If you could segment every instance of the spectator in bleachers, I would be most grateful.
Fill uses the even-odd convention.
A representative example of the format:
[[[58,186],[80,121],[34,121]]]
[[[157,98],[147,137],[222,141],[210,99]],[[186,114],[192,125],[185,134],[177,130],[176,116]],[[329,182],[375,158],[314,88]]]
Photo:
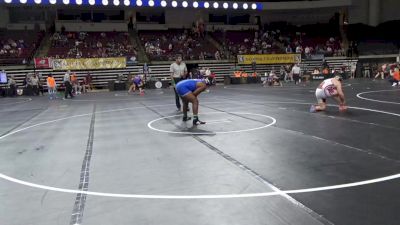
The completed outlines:
[[[312,75],[320,75],[321,73],[319,69],[319,68],[316,67],[316,69],[315,67],[312,73]]]
[[[129,35],[126,33],[118,33],[114,32],[108,35],[104,32],[100,33],[93,33],[81,32],[77,33],[71,32],[67,35],[56,33],[55,32],[51,39],[52,43],[52,47],[49,51],[49,55],[52,56],[64,58],[63,54],[70,58],[81,58],[104,57],[118,57],[127,56],[136,58],[137,53],[135,49],[129,41]]]
[[[217,50],[215,53],[215,60],[222,60],[221,56],[219,51]]]
[[[293,51],[290,45],[288,45],[285,50],[287,52],[285,53],[291,54],[289,53],[293,53]]]
[[[200,51],[199,60],[205,60],[205,57],[202,51],[201,53]]]

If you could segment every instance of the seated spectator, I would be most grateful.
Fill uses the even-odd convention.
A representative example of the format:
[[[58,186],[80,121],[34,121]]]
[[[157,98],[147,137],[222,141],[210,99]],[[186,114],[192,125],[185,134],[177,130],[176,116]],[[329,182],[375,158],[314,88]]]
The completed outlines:
[[[211,74],[211,72],[210,68],[206,68],[204,73],[205,77],[209,77]]]
[[[302,53],[303,50],[301,46],[299,44],[296,48],[296,53]]]
[[[271,73],[270,71],[269,75],[263,83],[263,86],[282,86],[282,83],[281,83],[279,78],[275,72],[276,71],[271,70]]]
[[[90,86],[86,77],[85,77],[79,82],[81,87],[82,93],[87,93],[88,90],[90,90]]]
[[[80,86],[80,82],[79,82],[75,72],[70,75],[70,79],[74,92],[75,95],[81,94],[82,87]]]
[[[220,51],[219,53],[218,49],[215,53],[215,59],[217,60],[221,60],[222,59],[220,55]]]
[[[314,68],[313,73],[312,71],[312,75],[320,75],[321,73],[319,69],[318,68]]]
[[[290,53],[288,54],[293,53],[292,49],[290,45],[287,46],[285,51],[287,52],[285,53]]]
[[[205,57],[202,51],[201,53],[200,51],[199,60],[205,60]]]

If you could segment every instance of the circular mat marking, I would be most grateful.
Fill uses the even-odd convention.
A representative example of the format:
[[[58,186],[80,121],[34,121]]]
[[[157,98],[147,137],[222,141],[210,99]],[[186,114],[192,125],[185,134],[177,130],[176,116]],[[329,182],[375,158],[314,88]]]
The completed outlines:
[[[222,113],[231,114],[246,115],[250,115],[267,118],[273,121],[269,124],[265,124],[261,126],[253,128],[237,130],[227,131],[205,132],[177,131],[172,131],[160,129],[153,126],[154,123],[158,121],[176,117],[181,117],[181,115],[177,115],[162,117],[151,121],[146,125],[151,129],[159,132],[166,133],[176,134],[197,135],[218,134],[225,134],[236,133],[252,131],[261,129],[266,128],[275,124],[276,124],[276,119],[270,116],[259,114],[252,113],[238,112],[214,112],[210,113],[203,113],[203,115],[206,114],[224,114]]]
[[[28,102],[32,101],[32,98],[17,98],[24,101],[9,102],[4,103],[0,103],[0,106],[4,105],[8,105],[19,104]]]
[[[374,93],[387,92],[391,92],[400,91],[400,90],[379,90],[377,91],[371,91],[358,93],[356,96],[360,99],[363,99],[364,100],[376,102],[390,104],[400,104],[400,102],[396,102],[380,100],[370,98],[362,97],[361,95],[367,94],[370,93]]]
[[[83,194],[94,196],[121,198],[153,199],[215,199],[238,198],[265,197],[286,194],[292,194],[316,192],[330,190],[341,189],[360,186],[388,181],[400,178],[400,173],[378,178],[355,182],[335,185],[310,188],[290,190],[278,190],[270,192],[239,194],[230,194],[220,195],[216,194],[206,195],[156,195],[134,194],[110,193],[86,191],[54,187],[32,183],[14,178],[1,173],[0,174],[0,178],[11,182],[34,188],[64,193]],[[31,128],[55,122],[62,121],[67,119],[85,116],[91,116],[93,113],[87,113],[58,119],[37,124],[11,132],[5,135],[0,136],[0,140],[12,135]],[[400,117],[400,114],[384,111],[358,107],[349,107],[348,108],[385,114]],[[131,107],[129,108],[118,109],[96,112],[97,113],[106,113],[127,110],[137,108],[146,108],[144,107]],[[286,102],[264,102],[262,103],[287,104],[309,105],[312,103]],[[169,107],[175,104],[168,104],[166,105],[149,106],[152,107]]]

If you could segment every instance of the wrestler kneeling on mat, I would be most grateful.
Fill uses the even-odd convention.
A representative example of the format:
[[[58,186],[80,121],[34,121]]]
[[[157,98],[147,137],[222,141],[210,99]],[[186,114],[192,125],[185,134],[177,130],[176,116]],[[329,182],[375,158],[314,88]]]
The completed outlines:
[[[139,88],[139,94],[142,95],[144,94],[143,87],[144,86],[143,81],[140,75],[136,75],[138,76],[133,77],[131,83],[132,81],[132,83],[128,91],[128,94],[132,92],[135,92],[137,88],[138,90]]]
[[[338,76],[336,76],[333,78],[327,79],[322,82],[318,87],[316,90],[315,94],[318,101],[318,105],[312,105],[310,109],[310,112],[314,112],[323,111],[325,110],[327,105],[326,102],[327,98],[331,97],[336,100],[339,104],[339,111],[344,111],[348,109],[345,105],[345,97],[342,88],[342,77]]]
[[[191,79],[180,81],[176,86],[176,90],[179,95],[182,99],[183,105],[183,121],[185,122],[189,120],[191,120],[191,118],[187,116],[188,103],[192,103],[193,115],[193,125],[196,125],[205,124],[205,122],[200,121],[198,117],[198,113],[199,103],[197,96],[201,93],[206,90],[207,86],[211,84],[211,83],[208,78],[204,79]]]

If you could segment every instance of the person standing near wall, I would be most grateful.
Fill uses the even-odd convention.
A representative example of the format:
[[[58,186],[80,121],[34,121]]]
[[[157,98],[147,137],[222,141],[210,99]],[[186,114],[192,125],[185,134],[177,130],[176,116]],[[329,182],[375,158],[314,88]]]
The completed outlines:
[[[251,65],[252,67],[252,71],[254,75],[257,71],[257,65],[255,60],[253,60]]]
[[[31,79],[32,86],[33,90],[33,95],[39,95],[39,78],[38,78],[36,73],[34,73]]]
[[[8,96],[12,97],[16,97],[17,95],[17,87],[14,75],[12,75],[8,80],[8,85],[9,89],[8,92]]]
[[[369,63],[364,63],[363,66],[363,77],[366,78],[370,78],[371,76],[371,68]]]
[[[170,68],[171,84],[173,85],[175,93],[176,106],[178,111],[181,111],[181,106],[180,97],[176,90],[176,84],[183,80],[185,80],[187,77],[188,72],[187,69],[186,65],[183,61],[182,63],[182,57],[179,55],[176,56],[176,60],[175,62],[171,64]]]
[[[94,87],[92,83],[93,79],[92,80],[92,76],[89,71],[88,73],[87,71],[86,79],[86,83],[88,86],[88,90],[93,90],[94,88]]]
[[[349,78],[354,79],[355,78],[357,66],[357,62],[352,62],[350,66],[351,72],[351,77]]]
[[[146,64],[148,63],[144,63],[143,68],[142,67],[143,72],[144,78],[143,78],[145,83],[150,79],[150,75],[149,77],[151,71],[150,67]]]

